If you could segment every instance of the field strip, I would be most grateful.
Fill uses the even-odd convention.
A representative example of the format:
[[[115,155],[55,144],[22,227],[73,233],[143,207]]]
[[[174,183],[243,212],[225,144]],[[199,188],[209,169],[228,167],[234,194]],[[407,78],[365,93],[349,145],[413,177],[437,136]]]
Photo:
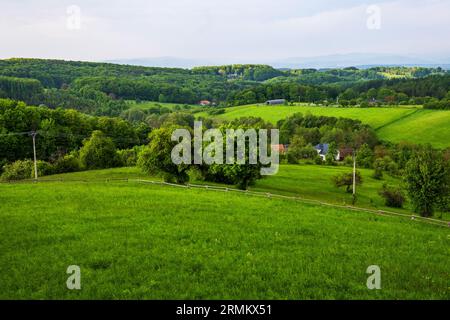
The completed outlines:
[[[66,180],[62,179],[26,180],[19,181],[15,182],[1,183],[0,184],[17,184],[28,183],[57,182],[82,182],[86,183],[93,182],[133,182],[163,186],[167,186],[186,189],[194,188],[213,191],[226,192],[232,192],[254,196],[268,198],[273,198],[297,201],[299,202],[336,208],[363,212],[392,217],[398,217],[407,218],[414,221],[445,227],[450,227],[450,221],[436,219],[423,217],[412,214],[411,215],[390,211],[382,210],[378,210],[347,205],[340,205],[313,199],[309,199],[298,196],[287,196],[273,193],[243,190],[227,187],[206,185],[192,184],[189,183],[185,185],[176,184],[160,181],[140,179],[116,178],[111,178],[109,179],[70,179]]]
[[[416,110],[410,113],[404,115],[391,121],[384,124],[376,128],[373,129],[376,131],[378,131],[393,124],[408,118],[422,110],[424,109],[416,109]]]

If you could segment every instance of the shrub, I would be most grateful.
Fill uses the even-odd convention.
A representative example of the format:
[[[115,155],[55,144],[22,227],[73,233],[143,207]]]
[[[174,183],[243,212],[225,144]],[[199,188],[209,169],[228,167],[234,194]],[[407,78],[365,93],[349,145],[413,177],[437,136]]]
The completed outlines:
[[[416,212],[425,217],[432,216],[436,208],[443,207],[450,197],[450,165],[445,159],[443,152],[432,149],[429,145],[422,150],[416,153],[408,162],[406,166],[404,177],[407,192],[410,199]]]
[[[208,111],[209,116],[210,115],[220,115],[225,113],[225,109],[221,108],[213,108]]]
[[[54,172],[57,173],[65,173],[81,171],[81,166],[80,161],[77,156],[77,155],[73,154],[69,154],[63,156],[56,160],[54,164]]]
[[[389,207],[398,208],[402,208],[406,199],[401,189],[388,186],[387,184],[384,184],[382,190],[379,191],[380,196],[382,196],[385,200],[385,205]]]
[[[5,165],[1,176],[1,180],[8,181],[28,179],[30,179],[32,175],[33,165],[33,161],[29,160],[18,160],[10,164]]]
[[[388,172],[390,175],[394,176],[398,174],[398,166],[396,162],[392,160],[392,158],[388,156],[384,156],[384,157],[376,159],[373,165],[375,169],[380,169],[380,170]]]
[[[367,168],[371,168],[373,164],[374,160],[374,154],[372,150],[370,148],[368,144],[363,144],[356,154],[356,158],[357,164],[360,167]]]
[[[347,156],[343,159],[345,160],[343,161],[345,166],[353,167],[354,161],[353,162],[353,157],[351,156]]]
[[[0,176],[3,172],[3,167],[8,163],[7,159],[0,159]]]
[[[350,173],[344,173],[340,175],[338,175],[334,177],[333,178],[334,185],[338,188],[346,186],[346,192],[348,193],[352,192],[353,180],[353,172],[348,172]],[[360,172],[356,170],[356,184],[361,186],[362,182],[362,176]]]
[[[373,178],[377,180],[381,180],[383,177],[383,168],[384,170],[383,162],[380,160],[382,159],[377,159],[374,163],[373,168],[374,166],[374,172],[372,176]]]
[[[377,180],[382,180],[383,178],[383,172],[381,168],[377,167],[374,170],[374,172],[372,176],[372,178],[376,179]]]
[[[325,160],[325,161],[327,165],[336,165],[336,156],[337,158],[338,151],[337,147],[335,143],[331,143],[329,146],[329,149],[326,155]]]
[[[138,147],[135,147],[131,149],[118,150],[117,153],[118,161],[120,166],[129,167],[131,167],[136,166],[138,157],[139,149]]]
[[[173,149],[177,144],[177,142],[171,140],[173,129],[176,127],[165,127],[159,129],[153,130],[150,135],[150,140],[149,145],[144,148],[139,154],[137,164],[142,170],[144,172],[151,175],[157,174],[163,177],[164,181],[169,182],[174,182],[182,184],[189,181],[188,169],[192,168],[190,164],[175,164],[172,160],[171,154]]]
[[[44,161],[38,160],[36,166],[37,164],[37,167],[38,177],[43,176],[50,175],[55,173],[55,169],[53,165],[49,163]],[[31,178],[33,178],[35,177],[34,168],[34,163],[32,166]]]
[[[111,138],[107,137],[103,132],[99,131],[94,131],[89,139],[83,142],[83,146],[80,151],[80,160],[82,167],[89,169],[98,169],[109,168],[117,166],[117,155],[115,146]]]
[[[299,158],[298,160],[297,154],[296,154],[293,152],[288,152],[287,151],[286,156],[287,163],[292,164],[298,164],[299,162]]]

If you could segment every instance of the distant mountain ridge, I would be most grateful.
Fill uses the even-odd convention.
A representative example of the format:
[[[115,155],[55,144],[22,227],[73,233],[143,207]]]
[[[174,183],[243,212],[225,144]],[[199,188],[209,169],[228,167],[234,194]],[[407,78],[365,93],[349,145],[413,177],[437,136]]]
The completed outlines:
[[[381,66],[394,66],[441,67],[450,71],[450,55],[447,57],[418,57],[389,54],[367,53],[352,53],[350,54],[341,54],[311,57],[292,57],[284,59],[264,60],[255,60],[250,63],[264,64],[272,66],[275,68],[292,69],[298,69],[313,68],[317,69],[353,67],[366,68]],[[246,64],[250,61],[235,59],[195,59],[172,57],[157,57],[153,58],[119,59],[104,61],[111,63],[125,64],[154,67],[173,67],[190,69],[194,67],[203,66],[238,64]]]

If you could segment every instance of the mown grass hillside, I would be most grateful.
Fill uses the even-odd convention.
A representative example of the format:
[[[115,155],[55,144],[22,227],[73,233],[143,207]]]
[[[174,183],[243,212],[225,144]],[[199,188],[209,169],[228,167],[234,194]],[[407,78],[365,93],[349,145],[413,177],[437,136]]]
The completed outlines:
[[[86,183],[73,181],[9,184],[0,184],[0,282],[2,286],[0,298],[69,299],[87,298],[162,299],[271,299],[449,299],[448,275],[450,235],[448,229],[394,217],[388,217],[291,201],[256,197],[242,194],[141,184],[119,181]],[[382,289],[373,291],[366,289],[367,267],[375,264],[382,268]],[[82,290],[69,291],[66,287],[68,265],[80,265]],[[91,172],[91,179],[98,176],[98,172]]]
[[[401,118],[382,127],[377,130],[380,138],[394,142],[409,141],[420,144],[424,144],[431,143],[434,147],[445,148],[450,146],[450,111],[434,110],[420,110],[405,117]]]
[[[380,127],[387,123],[406,116],[417,111],[417,107],[387,108],[350,108],[328,107],[312,106],[305,104],[300,104],[292,106],[277,106],[255,105],[240,106],[227,108],[225,114],[215,116],[222,119],[231,120],[243,117],[260,117],[274,124],[278,121],[286,118],[295,113],[299,113],[306,114],[310,113],[317,116],[340,117],[360,120],[376,128]]]
[[[352,170],[350,167],[334,166],[298,165],[280,165],[279,172],[273,176],[266,176],[248,189],[252,191],[263,192],[274,194],[299,197],[310,200],[315,200],[338,205],[352,205],[352,195],[345,192],[345,188],[337,189],[332,182],[333,177]],[[385,210],[406,214],[413,214],[411,205],[408,201],[403,209],[385,207],[384,199],[378,194],[384,183],[395,186],[402,183],[400,179],[392,177],[386,174],[379,180],[372,178],[373,170],[359,168],[364,182],[357,189],[357,201],[356,206],[363,208]],[[68,174],[63,174],[41,177],[40,179],[46,181],[95,181],[99,182],[119,180],[140,180],[162,181],[160,177],[144,175],[137,167],[113,168],[112,169],[85,171]],[[450,214],[437,212],[435,218],[446,220],[450,220]],[[193,174],[190,181],[195,184],[202,185],[206,183],[196,179]],[[205,184],[221,186],[215,183],[208,182]]]
[[[279,120],[284,119],[293,114],[299,112],[305,114],[309,113],[319,116],[340,117],[360,120],[376,129],[382,139],[394,142],[406,141],[419,144],[430,143],[435,147],[444,148],[450,146],[450,111],[445,111],[427,110],[412,106],[381,108],[348,108],[326,107],[301,105],[291,106],[278,106],[250,105],[227,108],[225,113],[221,115],[213,116],[221,119],[230,120],[242,117],[260,117],[275,124]]]

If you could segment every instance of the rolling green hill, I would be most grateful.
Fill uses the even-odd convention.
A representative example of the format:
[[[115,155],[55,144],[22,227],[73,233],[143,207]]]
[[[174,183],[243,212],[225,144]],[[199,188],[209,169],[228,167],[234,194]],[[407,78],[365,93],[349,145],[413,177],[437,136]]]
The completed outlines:
[[[331,181],[333,177],[342,173],[351,171],[351,168],[339,166],[295,165],[291,165],[281,164],[277,174],[273,176],[268,176],[261,180],[258,180],[255,185],[249,188],[250,191],[263,192],[282,195],[299,197],[306,199],[321,201],[332,204],[341,205],[350,205],[352,202],[352,195],[347,193],[342,189],[336,188]],[[407,202],[404,209],[395,209],[386,207],[382,198],[378,195],[378,191],[382,189],[382,185],[386,182],[392,185],[397,185],[402,182],[398,179],[385,174],[382,180],[377,180],[372,178],[373,170],[358,168],[363,178],[363,184],[358,187],[358,197],[357,206],[363,208],[391,211],[406,214],[412,214],[412,209],[409,203]],[[144,174],[136,167],[130,167],[126,168],[117,168],[105,170],[84,171],[68,174],[63,174],[41,177],[40,180],[71,180],[92,181],[92,179],[102,182],[106,180],[125,179],[141,179],[157,181],[161,181],[161,178],[154,176],[150,177]],[[450,215],[447,213],[436,213],[434,217],[450,220]],[[201,185],[206,183],[202,181],[196,180],[193,175],[190,182]],[[208,182],[209,185],[222,185]]]
[[[406,117],[401,117],[395,121],[387,124],[386,126],[379,128],[378,133],[380,138],[395,142],[405,141],[409,141],[422,144],[431,143],[433,146],[443,148],[450,146],[450,111],[432,110],[420,110]]]
[[[164,299],[367,299],[448,299],[449,232],[447,228],[429,225],[402,218],[380,216],[368,213],[308,204],[289,200],[256,197],[244,194],[172,187],[123,181],[73,182],[0,184],[0,282],[2,286],[0,298],[69,299],[83,298]],[[118,177],[124,174],[138,174],[132,169],[114,169],[120,172],[96,171],[64,175],[66,179]],[[382,290],[368,290],[366,268],[371,265],[379,265],[382,271]],[[69,291],[66,287],[68,265],[80,265],[82,290]]]
[[[230,120],[242,117],[260,117],[270,122],[275,123],[279,120],[283,119],[297,112],[305,114],[310,113],[314,115],[357,119],[371,126],[378,131],[380,138],[394,142],[406,141],[416,143],[431,143],[434,147],[444,148],[450,146],[450,111],[444,111],[426,110],[411,106],[407,107],[377,108],[348,108],[326,107],[301,105],[291,106],[276,106],[250,105],[227,108],[225,113],[214,117],[222,119]],[[198,115],[206,115],[199,113]]]

